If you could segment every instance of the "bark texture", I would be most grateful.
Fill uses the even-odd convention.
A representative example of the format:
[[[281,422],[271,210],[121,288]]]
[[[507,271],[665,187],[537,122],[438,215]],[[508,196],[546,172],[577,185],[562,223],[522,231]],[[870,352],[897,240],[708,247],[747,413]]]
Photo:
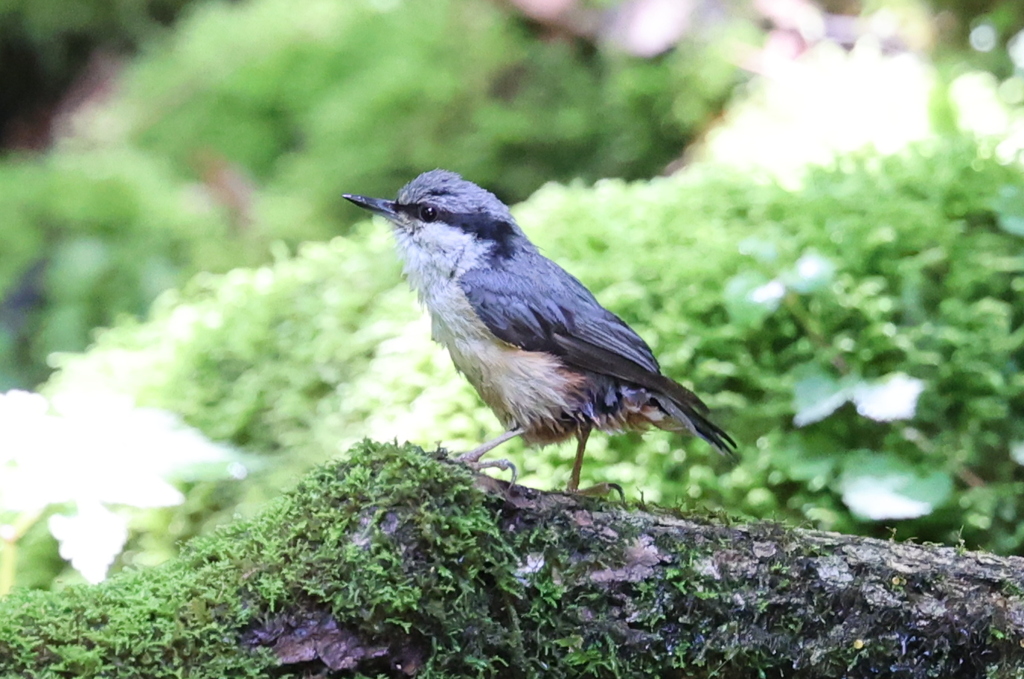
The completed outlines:
[[[517,488],[508,494],[505,525],[564,525],[562,541],[571,560],[592,565],[575,571],[578,577],[568,589],[597,589],[612,605],[604,608],[599,620],[580,610],[581,619],[618,630],[624,654],[647,645],[666,658],[685,659],[686,676],[705,676],[693,668],[704,667],[708,676],[911,677],[1023,676],[1024,650],[1024,559],[940,547],[893,542],[764,524],[734,526],[662,513],[632,512],[614,508],[581,506],[576,499]],[[640,634],[633,623],[638,617],[662,622]],[[623,558],[603,565],[600,553],[620,549]]]
[[[628,508],[612,502],[508,486],[414,447],[366,443],[350,452],[349,460],[313,472],[297,489],[257,517],[194,543],[179,560],[160,568],[121,575],[100,586],[76,588],[60,593],[19,592],[0,602],[0,677],[242,676],[527,677],[1024,677],[1024,559],[786,528],[776,524],[732,525],[725,521]]]

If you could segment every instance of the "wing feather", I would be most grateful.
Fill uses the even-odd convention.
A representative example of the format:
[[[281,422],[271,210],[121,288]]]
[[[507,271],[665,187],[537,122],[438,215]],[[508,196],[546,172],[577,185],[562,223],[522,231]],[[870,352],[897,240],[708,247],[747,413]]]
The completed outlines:
[[[460,280],[461,288],[475,311],[491,332],[501,340],[528,351],[543,351],[559,356],[568,366],[608,376],[643,387],[662,398],[658,400],[669,415],[726,454],[736,445],[730,436],[707,418],[708,408],[698,396],[661,373],[658,363],[646,342],[619,317],[604,308],[578,280],[538,253],[525,253],[526,261],[513,261],[511,267],[470,270]],[[528,276],[520,275],[518,271],[531,272]]]
[[[473,270],[463,275],[460,285],[477,314],[493,333],[504,341],[530,351],[545,351],[556,354],[577,367],[608,374],[612,366],[619,365],[621,370],[660,375],[660,368],[647,343],[617,316],[604,308],[580,282],[552,262],[537,254],[532,262],[521,263],[520,268],[535,274],[527,278],[513,274],[506,269]],[[605,348],[600,359],[608,363],[607,368],[598,370],[593,365],[576,365],[575,359],[588,363],[600,360],[587,354],[586,347]],[[556,337],[580,340],[581,345],[556,341]]]

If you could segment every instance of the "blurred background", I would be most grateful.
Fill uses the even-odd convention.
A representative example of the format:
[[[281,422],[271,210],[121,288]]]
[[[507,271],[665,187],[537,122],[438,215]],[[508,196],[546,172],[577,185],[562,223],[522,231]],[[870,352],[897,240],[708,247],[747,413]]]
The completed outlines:
[[[1024,7],[1010,0],[305,0],[147,0],[0,0],[0,590],[101,580],[122,567],[153,565],[175,555],[183,540],[258,509],[313,465],[340,456],[363,436],[466,450],[501,430],[429,336],[429,325],[402,280],[386,229],[339,198],[342,191],[389,197],[419,172],[437,167],[458,171],[509,202],[527,233],[648,339],[669,374],[703,395],[741,445],[738,463],[717,457],[702,443],[661,433],[591,438],[583,482],[616,481],[632,500],[840,531],[1024,554],[1024,172]],[[572,445],[530,451],[515,442],[505,449],[528,485],[560,489],[568,476]]]

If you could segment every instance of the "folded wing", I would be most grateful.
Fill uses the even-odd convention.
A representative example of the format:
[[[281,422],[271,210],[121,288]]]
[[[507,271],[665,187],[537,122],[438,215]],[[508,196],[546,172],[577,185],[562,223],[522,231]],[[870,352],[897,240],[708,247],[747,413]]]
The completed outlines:
[[[536,253],[526,253],[532,261],[514,263],[512,267],[468,271],[460,281],[462,289],[479,317],[500,340],[529,351],[543,351],[559,356],[568,366],[613,377],[645,388],[654,394],[663,410],[690,430],[723,452],[730,453],[735,444],[729,435],[705,417],[709,409],[693,392],[661,374],[659,365],[645,341],[617,316],[604,308],[580,282],[549,260]],[[529,277],[522,276],[519,271],[532,272]]]

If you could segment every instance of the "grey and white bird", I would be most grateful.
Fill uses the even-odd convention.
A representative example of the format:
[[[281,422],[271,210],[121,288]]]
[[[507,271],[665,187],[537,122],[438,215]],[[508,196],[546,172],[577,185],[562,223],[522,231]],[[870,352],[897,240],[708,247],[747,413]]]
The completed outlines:
[[[482,454],[519,435],[529,445],[544,445],[577,438],[577,451],[567,490],[577,492],[586,442],[593,429],[611,433],[654,428],[694,434],[727,455],[736,445],[732,438],[708,418],[708,407],[691,391],[663,374],[648,344],[619,317],[604,308],[581,282],[542,254],[519,227],[506,205],[490,192],[449,171],[435,170],[423,173],[403,187],[394,201],[347,194],[344,198],[392,222],[405,275],[432,318],[432,338],[448,350],[453,361],[506,428],[505,433],[458,458],[476,466],[502,466],[501,462],[479,463]]]

